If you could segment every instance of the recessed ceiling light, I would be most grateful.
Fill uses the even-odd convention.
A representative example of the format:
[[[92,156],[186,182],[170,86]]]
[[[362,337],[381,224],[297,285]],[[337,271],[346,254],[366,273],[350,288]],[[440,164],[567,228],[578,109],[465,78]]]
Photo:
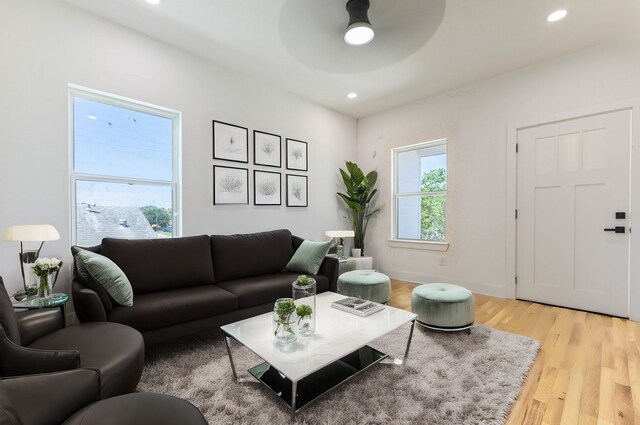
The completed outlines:
[[[564,9],[560,9],[555,11],[548,15],[547,20],[549,22],[555,22],[560,20],[566,17],[568,13],[568,11]]]
[[[351,92],[347,94],[347,97],[350,99],[354,99],[358,97],[357,93],[353,92]]]
[[[151,4],[156,5],[160,3],[160,0],[146,0],[147,3]]]

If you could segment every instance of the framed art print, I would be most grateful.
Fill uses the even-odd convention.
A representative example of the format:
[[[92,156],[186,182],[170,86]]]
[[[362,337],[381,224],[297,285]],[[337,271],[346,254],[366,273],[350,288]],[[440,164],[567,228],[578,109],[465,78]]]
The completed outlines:
[[[286,139],[287,146],[286,147],[287,150],[286,155],[286,168],[292,170],[308,171],[308,160],[307,143],[305,142],[292,139]]]
[[[254,138],[254,164],[280,168],[282,164],[281,137],[277,135],[254,130],[253,134]]]
[[[287,207],[308,207],[308,183],[307,176],[288,174],[286,176],[287,200]]]
[[[254,170],[254,205],[281,205],[281,173],[264,171]]]
[[[228,204],[249,204],[248,177],[248,169],[213,165],[213,205]]]
[[[248,163],[248,132],[247,128],[242,127],[235,125],[214,120],[213,123],[213,158],[223,160]]]

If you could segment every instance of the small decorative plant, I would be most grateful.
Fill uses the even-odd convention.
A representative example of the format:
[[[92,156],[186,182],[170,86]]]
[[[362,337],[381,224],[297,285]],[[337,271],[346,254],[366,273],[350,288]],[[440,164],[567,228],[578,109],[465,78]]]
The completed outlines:
[[[306,286],[312,284],[315,280],[312,278],[310,278],[305,275],[299,275],[297,279],[297,284],[301,286]]]
[[[40,258],[35,261],[35,264],[32,268],[34,274],[40,278],[40,283],[39,290],[40,296],[46,296],[50,295],[51,288],[49,288],[48,282],[48,278],[51,274],[59,272],[63,264],[63,262],[56,258]]]
[[[296,305],[292,299],[286,299],[277,301],[275,311],[276,317],[275,321],[277,325],[274,331],[274,335],[277,337],[282,328],[283,332],[294,334],[296,334],[291,326],[293,322],[291,317],[296,310]]]
[[[300,325],[303,320],[311,318],[313,311],[312,307],[306,304],[300,304],[296,309],[296,313],[298,316],[298,325],[301,333],[306,334],[310,329],[311,325],[309,321],[306,321],[301,327]]]

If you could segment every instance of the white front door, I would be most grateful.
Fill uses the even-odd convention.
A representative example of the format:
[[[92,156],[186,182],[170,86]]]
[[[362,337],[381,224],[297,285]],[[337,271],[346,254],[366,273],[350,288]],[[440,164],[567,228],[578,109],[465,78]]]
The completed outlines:
[[[631,110],[621,110],[536,126],[518,130],[517,237],[516,269],[517,273],[517,298],[619,316],[628,317],[629,283],[629,253]]]

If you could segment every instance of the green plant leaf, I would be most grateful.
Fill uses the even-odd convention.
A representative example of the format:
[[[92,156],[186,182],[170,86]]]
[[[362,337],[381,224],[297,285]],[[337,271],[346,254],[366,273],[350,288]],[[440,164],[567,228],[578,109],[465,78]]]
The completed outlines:
[[[366,180],[368,184],[368,187],[372,188],[376,184],[378,175],[376,170],[369,172],[366,176]]]
[[[339,169],[344,184],[347,189],[347,191],[351,191],[353,188],[352,184],[351,177],[347,172],[342,169]]]
[[[367,219],[380,212],[381,210],[381,208],[376,208],[376,209],[370,212],[365,215],[365,219],[366,217]]]
[[[369,195],[369,196],[366,201],[367,203],[371,202],[371,201],[375,195],[377,193],[378,189],[373,189]]]
[[[357,164],[352,162],[348,161],[346,163],[347,169],[350,175],[352,184],[357,187],[357,186],[361,185],[365,178],[364,174]]]
[[[359,203],[341,193],[337,194],[342,198],[349,208],[356,211],[360,211],[364,208]]]

